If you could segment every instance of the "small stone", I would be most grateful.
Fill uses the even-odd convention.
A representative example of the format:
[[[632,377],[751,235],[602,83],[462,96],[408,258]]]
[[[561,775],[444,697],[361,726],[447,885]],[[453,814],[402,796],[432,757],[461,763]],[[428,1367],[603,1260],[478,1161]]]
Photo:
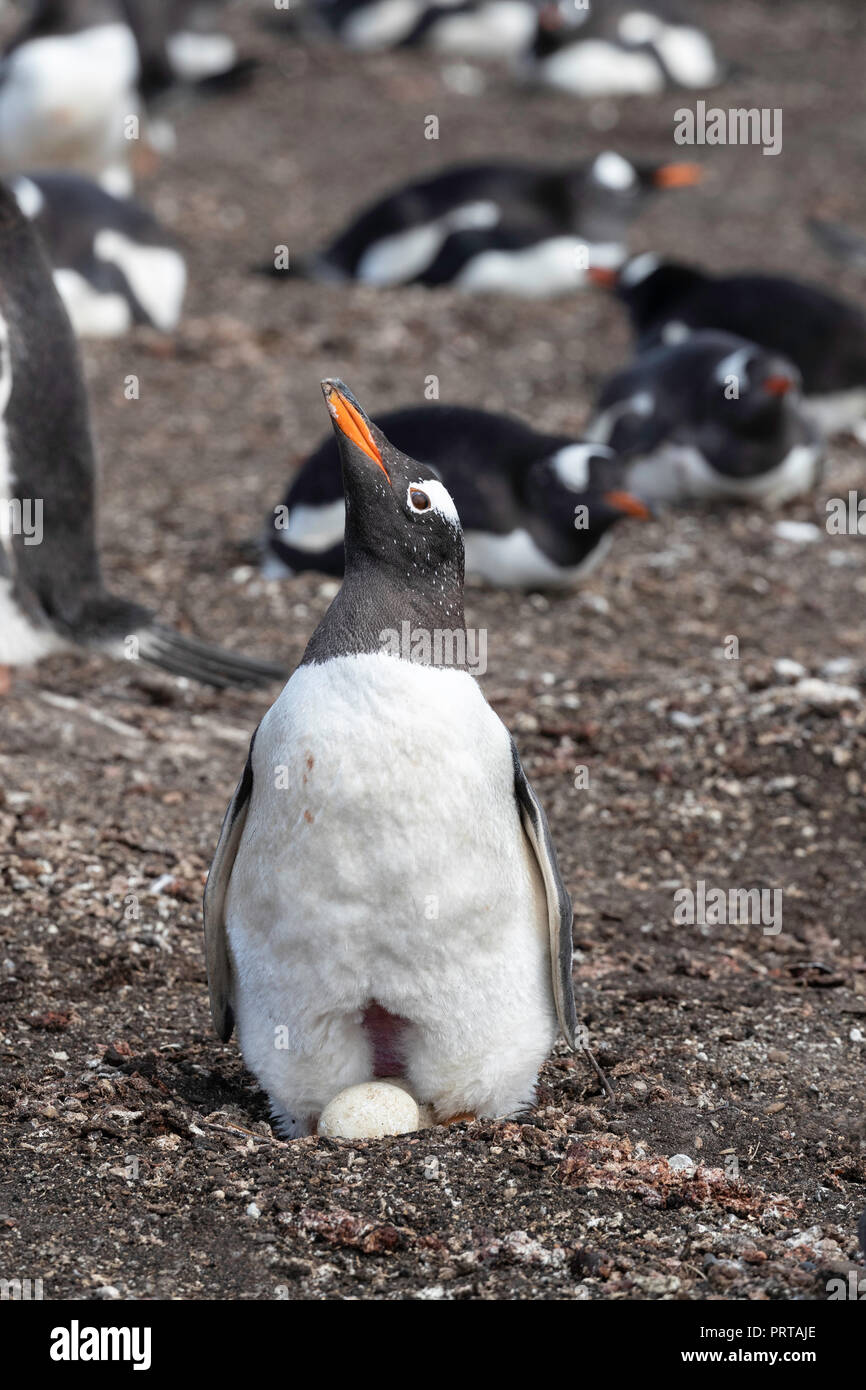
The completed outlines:
[[[855,687],[836,684],[816,678],[798,680],[793,692],[796,697],[816,708],[833,709],[848,704],[860,703],[861,692]]]
[[[773,530],[777,538],[797,544],[811,544],[820,540],[822,534],[820,528],[813,523],[790,520],[780,520],[775,523]]]
[[[676,1154],[668,1159],[669,1168],[674,1171],[683,1171],[694,1170],[696,1166],[694,1161],[687,1154]]]
[[[318,1134],[331,1138],[364,1139],[417,1131],[420,1126],[420,1113],[417,1103],[408,1092],[389,1082],[373,1081],[346,1088],[333,1098],[323,1110],[318,1123]]]
[[[259,1219],[261,1215],[261,1211],[257,1204],[254,1201],[249,1203],[246,1209],[246,1214],[255,1220]]]
[[[785,658],[781,658],[774,662],[773,667],[774,672],[780,679],[791,680],[799,680],[808,676],[808,671],[802,664],[793,660]]]
[[[110,1285],[104,1285],[96,1289],[94,1293],[95,1298],[102,1300],[119,1300],[121,1297],[120,1291],[114,1286]]]
[[[866,1037],[860,1028],[856,1027],[852,1027],[849,1033],[849,1040],[853,1042],[861,1042],[866,1041]]]

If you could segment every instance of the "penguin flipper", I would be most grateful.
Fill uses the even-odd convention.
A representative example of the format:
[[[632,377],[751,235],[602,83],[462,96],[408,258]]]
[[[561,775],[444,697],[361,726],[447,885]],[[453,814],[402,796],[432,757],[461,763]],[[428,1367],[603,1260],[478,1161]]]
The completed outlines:
[[[255,737],[254,732],[243,772],[224,818],[218,843],[208,875],[203,898],[203,910],[206,958],[211,1014],[216,1032],[223,1042],[229,1041],[234,1028],[234,1007],[231,965],[228,950],[225,919],[225,900],[234,863],[245,825],[253,786],[252,754]]]
[[[535,855],[545,888],[548,912],[552,984],[557,1015],[563,1036],[573,1051],[577,1049],[577,1018],[572,979],[572,933],[573,911],[571,900],[560,873],[546,815],[523,770],[517,748],[512,738],[512,752],[514,767],[514,785],[524,831]]]

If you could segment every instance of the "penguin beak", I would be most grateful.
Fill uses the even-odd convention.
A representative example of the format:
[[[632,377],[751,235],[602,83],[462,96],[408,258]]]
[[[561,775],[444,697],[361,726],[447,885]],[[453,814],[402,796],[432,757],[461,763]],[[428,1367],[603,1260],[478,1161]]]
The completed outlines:
[[[700,165],[693,163],[670,163],[659,166],[654,172],[652,178],[653,183],[656,187],[666,189],[691,186],[695,185],[703,179],[703,171]]]
[[[618,282],[618,272],[607,267],[597,266],[590,266],[586,273],[589,280],[593,283],[607,289],[611,289],[615,288]]]
[[[793,383],[790,378],[781,374],[768,376],[763,382],[764,390],[772,396],[781,397],[785,395],[792,389]]]
[[[338,437],[348,441],[379,467],[391,485],[391,478],[384,464],[380,450],[373,437],[369,418],[344,383],[336,379],[324,379],[321,384],[334,429]]]
[[[652,514],[646,504],[629,492],[622,490],[615,490],[603,494],[603,500],[608,506],[624,515],[643,520],[649,520]]]

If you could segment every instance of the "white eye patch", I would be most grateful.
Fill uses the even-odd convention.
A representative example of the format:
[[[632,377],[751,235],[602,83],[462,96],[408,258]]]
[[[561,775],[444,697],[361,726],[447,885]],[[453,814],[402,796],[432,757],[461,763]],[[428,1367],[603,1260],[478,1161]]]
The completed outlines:
[[[716,369],[715,380],[722,385],[726,384],[727,377],[738,377],[740,388],[748,388],[749,382],[747,367],[753,355],[753,349],[747,347],[736,350],[721,360]]]
[[[627,287],[635,286],[654,272],[658,268],[660,263],[658,257],[651,253],[643,253],[630,260],[620,272],[620,283]]]
[[[599,155],[593,163],[592,170],[595,181],[611,189],[620,190],[630,187],[635,183],[637,175],[634,168],[627,160],[617,153],[612,151],[608,151]]]
[[[602,445],[577,443],[562,447],[551,459],[554,473],[560,483],[574,492],[584,492],[588,486],[590,475],[590,459],[605,455],[613,457],[613,451]]]
[[[434,511],[459,529],[460,523],[458,513],[452,498],[441,482],[433,478],[425,480],[421,479],[409,485],[407,492],[407,505],[410,513],[422,516],[427,512]],[[413,502],[413,493],[422,493],[429,501],[429,506],[417,505],[417,499]]]

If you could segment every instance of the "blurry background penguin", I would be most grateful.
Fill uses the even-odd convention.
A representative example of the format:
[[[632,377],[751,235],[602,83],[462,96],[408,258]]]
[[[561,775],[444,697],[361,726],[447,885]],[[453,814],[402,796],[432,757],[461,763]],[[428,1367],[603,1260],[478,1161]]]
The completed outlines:
[[[625,455],[628,488],[650,503],[679,503],[728,499],[777,506],[812,489],[820,478],[824,451],[818,430],[802,409],[800,374],[790,361],[730,334],[698,331],[678,343],[650,348],[604,383],[585,435]]]
[[[672,88],[706,89],[720,82],[725,75],[708,34],[666,4],[627,0],[589,0],[578,5],[572,0],[542,6],[526,71],[535,82],[587,98],[651,95]]]
[[[165,333],[175,329],[179,321],[188,275],[183,252],[173,236],[137,200],[116,198],[88,177],[67,172],[19,174],[6,180],[23,213],[35,224],[52,264],[55,282],[77,335],[84,337],[114,337],[127,332],[134,324],[146,324]]]
[[[647,518],[648,508],[624,489],[624,470],[610,449],[561,436],[541,435],[516,419],[469,407],[426,405],[380,415],[380,426],[396,448],[432,467],[453,498],[463,525],[466,575],[503,588],[571,588],[600,562],[612,539],[612,528],[625,517]],[[283,505],[275,508],[265,538],[264,574],[272,578],[310,569],[332,574],[343,574],[345,509],[339,448],[331,435],[307,458],[290,486]]]
[[[700,181],[700,167],[692,163],[634,162],[614,151],[604,151],[589,162],[562,169],[518,161],[495,161],[449,167],[429,177],[402,185],[366,207],[322,252],[298,259],[286,273],[269,264],[265,273],[337,281],[353,279],[382,287],[418,282],[430,286],[450,283],[468,291],[496,291],[533,297],[568,292],[585,284],[589,266],[617,266],[625,258],[627,228],[655,191],[692,186]]]
[[[166,109],[167,101],[233,86],[249,75],[252,66],[239,58],[229,38],[188,28],[198,7],[181,0],[33,0],[19,28],[10,36],[0,57],[0,172],[66,169],[89,175],[114,194],[127,195],[133,190],[133,159],[153,159],[145,151],[168,148],[174,136],[153,107]]]

